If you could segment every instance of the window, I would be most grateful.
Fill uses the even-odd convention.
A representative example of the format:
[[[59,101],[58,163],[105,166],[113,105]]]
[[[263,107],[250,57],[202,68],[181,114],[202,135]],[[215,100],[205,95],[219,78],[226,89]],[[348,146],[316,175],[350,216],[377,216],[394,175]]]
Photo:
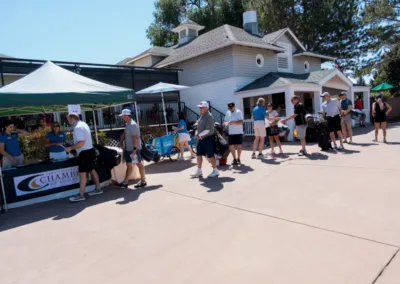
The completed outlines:
[[[197,37],[197,31],[193,29],[188,29],[188,36],[191,37]]]
[[[182,32],[181,30],[179,34],[180,38],[181,39],[182,39],[186,37],[186,30],[182,30]]]
[[[259,68],[262,68],[264,65],[264,57],[260,54],[259,53],[256,57],[256,63]]]
[[[306,72],[310,72],[310,65],[308,61],[305,61],[304,64],[304,69]]]

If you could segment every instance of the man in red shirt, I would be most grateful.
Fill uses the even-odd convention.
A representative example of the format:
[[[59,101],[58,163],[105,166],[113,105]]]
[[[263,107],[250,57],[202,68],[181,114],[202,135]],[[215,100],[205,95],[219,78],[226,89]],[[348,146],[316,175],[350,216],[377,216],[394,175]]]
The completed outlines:
[[[358,110],[361,110],[362,112],[363,108],[363,102],[361,96],[358,96],[357,100],[354,103],[354,108]],[[364,122],[365,121],[360,120],[360,127],[365,127]]]

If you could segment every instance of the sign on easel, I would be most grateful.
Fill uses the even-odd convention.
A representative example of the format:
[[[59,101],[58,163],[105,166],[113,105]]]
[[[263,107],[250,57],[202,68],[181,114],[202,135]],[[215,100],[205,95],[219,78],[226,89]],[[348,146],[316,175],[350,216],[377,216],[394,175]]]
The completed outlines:
[[[70,114],[74,113],[75,114],[81,115],[81,109],[80,105],[68,105],[68,113]]]

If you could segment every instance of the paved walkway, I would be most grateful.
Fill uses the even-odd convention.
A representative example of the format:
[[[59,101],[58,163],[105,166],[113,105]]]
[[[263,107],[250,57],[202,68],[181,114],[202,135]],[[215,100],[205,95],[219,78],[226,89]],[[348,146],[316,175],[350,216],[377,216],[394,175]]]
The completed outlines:
[[[195,170],[192,162],[176,163],[164,162],[147,166],[149,187],[140,191],[111,188],[103,195],[90,198],[85,203],[73,204],[60,200],[14,210],[0,217],[0,250],[1,254],[0,279],[2,284],[21,283],[61,284],[80,283],[112,284],[129,283],[177,283],[203,284],[207,283],[318,284],[400,284],[400,253],[396,256],[400,246],[400,186],[399,142],[388,144],[372,143],[373,133],[369,129],[356,137],[357,145],[348,145],[343,153],[323,153],[315,146],[309,147],[310,157],[297,157],[298,145],[283,145],[287,156],[277,159],[251,160],[248,149],[242,159],[244,166],[223,170],[219,179],[192,180],[187,176]],[[400,141],[400,125],[392,125],[388,133],[389,141]]]

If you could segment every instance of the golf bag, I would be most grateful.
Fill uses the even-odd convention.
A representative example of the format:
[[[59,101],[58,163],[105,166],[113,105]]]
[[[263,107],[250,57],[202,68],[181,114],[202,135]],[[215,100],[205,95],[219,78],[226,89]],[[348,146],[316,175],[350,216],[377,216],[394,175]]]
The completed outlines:
[[[308,113],[305,117],[307,123],[307,127],[310,128],[314,128],[315,126],[315,120],[313,116],[314,115],[309,114]]]
[[[142,148],[140,151],[141,156],[145,161],[149,162],[153,161],[154,162],[159,162],[161,158],[161,157],[158,151],[154,146],[150,144],[146,144],[143,139],[144,138],[141,138],[142,142]]]
[[[318,144],[322,151],[326,151],[330,149],[332,149],[330,137],[329,133],[328,124],[326,120],[322,120],[324,121],[317,121],[315,124],[316,131]]]

